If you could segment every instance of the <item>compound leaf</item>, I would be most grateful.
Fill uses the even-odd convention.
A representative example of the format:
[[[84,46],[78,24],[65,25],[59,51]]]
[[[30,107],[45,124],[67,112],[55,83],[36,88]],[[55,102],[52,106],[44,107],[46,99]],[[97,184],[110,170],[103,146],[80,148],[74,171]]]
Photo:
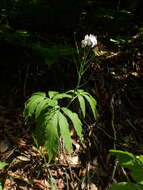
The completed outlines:
[[[134,181],[135,181],[140,184],[143,185],[143,158],[142,154],[141,156],[135,156],[131,153],[125,151],[117,150],[110,150],[111,154],[117,157],[119,161],[119,165],[120,165],[126,168],[130,169],[129,172]]]
[[[134,166],[135,162],[135,156],[131,153],[125,151],[119,150],[110,150],[110,153],[118,158],[120,166],[121,165],[122,166],[130,169]]]

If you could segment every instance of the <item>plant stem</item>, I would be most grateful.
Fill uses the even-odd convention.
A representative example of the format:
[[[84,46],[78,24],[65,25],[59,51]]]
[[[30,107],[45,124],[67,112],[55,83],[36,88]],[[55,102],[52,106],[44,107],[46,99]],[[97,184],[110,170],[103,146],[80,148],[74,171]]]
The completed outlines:
[[[84,48],[84,52],[83,55],[82,60],[81,60],[79,65],[80,65],[78,70],[77,68],[78,77],[77,82],[77,86],[76,84],[75,90],[77,90],[80,86],[80,85],[82,78],[89,66],[88,62],[89,64],[89,61],[87,59],[89,55],[90,51],[90,49],[89,47],[87,52],[86,50],[88,49]]]

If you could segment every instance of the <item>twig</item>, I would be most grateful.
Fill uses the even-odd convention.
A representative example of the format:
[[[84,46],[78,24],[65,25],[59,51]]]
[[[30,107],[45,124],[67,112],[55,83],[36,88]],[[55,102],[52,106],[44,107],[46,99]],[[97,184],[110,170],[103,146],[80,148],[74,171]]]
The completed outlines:
[[[112,112],[111,117],[111,124],[113,132],[114,139],[114,143],[113,146],[115,150],[116,148],[116,142],[117,138],[116,131],[114,123],[115,116],[114,113],[114,106],[116,93],[114,93],[111,98],[110,106],[111,108],[111,114]]]
[[[112,174],[111,179],[112,181],[114,179],[115,173],[117,168],[118,162],[117,158],[115,161],[115,162]]]
[[[89,174],[90,168],[90,162],[88,162],[87,165],[87,190],[91,189],[90,188],[89,183],[90,185],[90,178]]]
[[[114,122],[115,117],[114,112],[114,106],[116,93],[114,93],[111,98],[110,106],[111,108],[111,124],[113,132],[114,141],[113,146],[113,147],[116,151],[116,144],[117,136],[115,127]],[[111,179],[112,181],[114,179],[115,173],[117,168],[118,162],[117,158],[115,161],[115,162],[112,174]]]
[[[67,190],[69,190],[69,183],[68,176],[67,172],[65,172],[66,178],[66,184]]]
[[[101,130],[109,139],[113,139],[114,141],[114,137],[113,137],[107,133],[104,129],[98,126],[96,127]]]
[[[126,172],[122,166],[121,168],[123,172],[123,173],[127,179],[128,182],[130,182],[130,180]]]

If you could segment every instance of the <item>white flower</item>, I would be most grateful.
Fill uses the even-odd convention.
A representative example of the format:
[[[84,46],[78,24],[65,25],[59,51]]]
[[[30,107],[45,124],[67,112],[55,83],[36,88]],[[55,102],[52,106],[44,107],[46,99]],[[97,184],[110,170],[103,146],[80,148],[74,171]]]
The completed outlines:
[[[97,44],[97,40],[96,36],[95,36],[91,34],[89,35],[85,35],[84,41],[83,39],[81,42],[82,47],[84,47],[88,46],[92,48],[96,46]]]

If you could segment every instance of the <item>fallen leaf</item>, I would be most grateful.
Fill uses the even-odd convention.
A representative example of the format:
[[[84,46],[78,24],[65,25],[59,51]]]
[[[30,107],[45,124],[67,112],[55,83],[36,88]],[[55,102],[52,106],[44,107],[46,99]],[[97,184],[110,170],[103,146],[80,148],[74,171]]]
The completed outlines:
[[[92,190],[98,190],[98,189],[95,184],[90,184],[89,189]]]

